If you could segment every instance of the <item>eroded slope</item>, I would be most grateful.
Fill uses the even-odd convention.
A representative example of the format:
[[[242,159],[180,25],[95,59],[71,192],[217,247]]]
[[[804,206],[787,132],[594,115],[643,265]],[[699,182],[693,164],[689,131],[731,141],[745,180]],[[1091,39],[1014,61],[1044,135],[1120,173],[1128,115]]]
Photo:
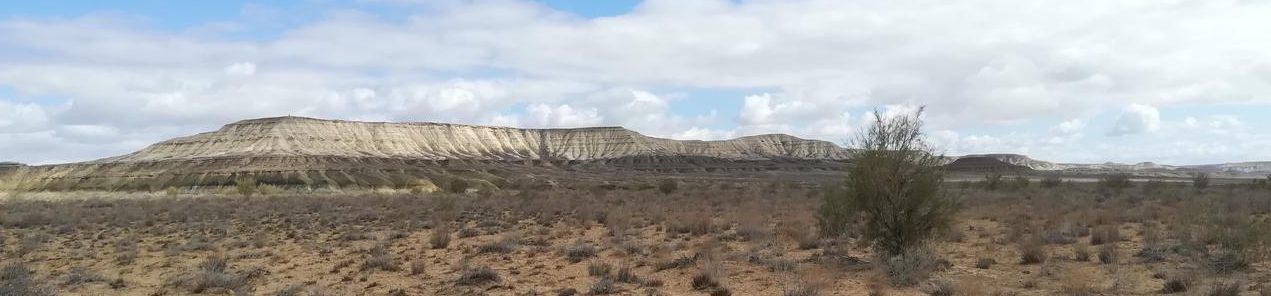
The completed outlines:
[[[720,141],[683,141],[650,137],[619,127],[563,129],[531,129],[434,123],[394,123],[329,120],[295,117],[279,117],[240,121],[211,132],[164,141],[130,154],[82,163],[20,167],[10,170],[4,178],[7,186],[38,190],[154,190],[168,187],[219,186],[230,184],[239,176],[250,175],[265,183],[292,186],[429,187],[457,176],[501,183],[517,176],[555,174],[570,171],[604,172],[693,171],[746,171],[836,169],[847,156],[846,150],[829,142],[802,139],[786,135],[760,135]]]

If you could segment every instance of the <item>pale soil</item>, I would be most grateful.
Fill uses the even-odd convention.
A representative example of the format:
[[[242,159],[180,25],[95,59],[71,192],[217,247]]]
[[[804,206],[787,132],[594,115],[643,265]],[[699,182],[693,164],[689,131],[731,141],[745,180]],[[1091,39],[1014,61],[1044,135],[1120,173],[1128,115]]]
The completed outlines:
[[[639,245],[636,255],[626,253],[604,224],[561,220],[546,227],[527,219],[498,219],[495,234],[469,220],[451,229],[478,228],[481,235],[462,239],[455,235],[446,249],[430,249],[431,230],[416,226],[367,227],[370,239],[348,241],[337,238],[348,229],[320,228],[313,232],[285,229],[282,222],[247,225],[235,220],[221,239],[212,239],[212,250],[174,250],[194,236],[207,237],[208,228],[164,230],[185,227],[179,223],[147,225],[143,222],[127,228],[58,233],[56,227],[32,228],[8,227],[0,230],[5,239],[5,263],[22,262],[36,271],[36,278],[58,289],[59,295],[187,295],[191,292],[164,284],[175,277],[196,270],[203,259],[218,253],[230,258],[229,273],[261,268],[266,272],[252,279],[244,294],[269,295],[292,286],[333,295],[387,295],[398,290],[406,295],[536,295],[554,295],[569,287],[585,295],[597,278],[588,275],[588,264],[599,261],[632,267],[641,280],[660,279],[662,287],[618,282],[616,295],[705,295],[709,292],[692,289],[690,278],[714,261],[727,276],[720,281],[733,295],[782,295],[785,290],[801,286],[818,286],[821,295],[871,295],[870,284],[888,286],[878,268],[842,265],[813,259],[827,247],[799,250],[796,241],[780,231],[782,225],[791,221],[812,225],[811,211],[817,198],[783,197],[791,200],[753,204],[667,203],[670,199],[658,199],[652,207],[627,205],[608,209],[631,212],[633,222],[624,243]],[[1006,203],[973,206],[958,217],[955,228],[964,234],[960,241],[945,240],[933,244],[932,249],[952,265],[932,277],[954,281],[963,295],[1066,295],[1075,287],[1087,287],[1099,295],[1159,295],[1165,280],[1154,275],[1198,268],[1187,258],[1173,256],[1163,262],[1144,263],[1133,255],[1144,246],[1143,222],[1119,222],[1122,241],[1116,242],[1118,254],[1115,264],[1099,264],[1089,236],[1079,237],[1075,243],[1045,246],[1050,259],[1040,264],[1021,265],[1017,244],[1008,240],[1008,217],[1023,214],[1044,219],[1075,219],[1081,216],[1039,212],[1038,208]],[[702,235],[666,233],[664,224],[651,221],[662,212],[672,221],[686,207],[714,213],[712,233]],[[774,238],[755,241],[720,240],[735,233],[736,213],[770,213],[766,221]],[[1233,275],[1208,276],[1195,288],[1180,295],[1197,295],[1212,279],[1240,279],[1245,286],[1243,295],[1258,295],[1256,288],[1271,282],[1268,264],[1259,261],[1250,269]],[[518,245],[508,254],[477,254],[477,246],[511,235],[545,238],[550,246]],[[359,270],[368,249],[383,242],[400,269],[396,271]],[[473,286],[455,285],[463,266],[489,266],[498,272],[501,281]],[[116,263],[115,241],[127,233],[140,239],[137,259],[129,265]],[[597,256],[574,264],[567,261],[562,249],[583,241],[598,248]],[[751,253],[797,261],[794,271],[773,271],[748,259]],[[62,278],[74,267],[84,267],[104,277],[103,281],[73,285],[62,284]],[[15,254],[23,237],[48,232],[53,238],[35,251],[21,256]],[[686,267],[655,271],[654,264],[677,258],[693,256],[696,252],[711,257]],[[927,295],[922,287],[885,288],[885,295]],[[867,248],[847,243],[848,256],[873,261]],[[1086,244],[1091,254],[1090,261],[1075,262],[1073,247]],[[990,257],[998,263],[987,269],[975,268],[977,260]],[[411,275],[411,262],[419,260],[427,266],[420,275]],[[107,282],[119,277],[127,286],[113,289]],[[386,239],[393,230],[407,233],[404,238]],[[263,248],[242,242],[258,237]],[[229,295],[233,292],[211,290],[204,293]],[[802,191],[782,195],[799,196]]]

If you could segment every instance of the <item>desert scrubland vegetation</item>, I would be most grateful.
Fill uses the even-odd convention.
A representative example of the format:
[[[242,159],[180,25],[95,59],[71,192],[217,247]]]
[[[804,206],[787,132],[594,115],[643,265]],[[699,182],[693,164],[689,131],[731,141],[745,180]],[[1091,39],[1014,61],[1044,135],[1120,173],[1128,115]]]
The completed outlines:
[[[944,227],[934,228],[929,240],[891,253],[875,245],[864,217],[831,232],[819,226],[828,190],[811,183],[681,183],[673,192],[576,189],[459,194],[255,195],[186,195],[139,198],[7,199],[0,213],[0,244],[4,252],[0,295],[228,295],[566,295],[570,294],[665,295],[1025,295],[1265,295],[1269,281],[1266,262],[1271,189],[1230,185],[1198,189],[1183,183],[1138,183],[1126,188],[1067,183],[1047,188],[1033,182],[988,190],[983,182],[944,184],[963,209]]]
[[[918,116],[879,120],[854,143],[860,146],[844,181],[700,180],[670,176],[649,179],[643,191],[585,184],[500,190],[468,190],[466,183],[452,182],[446,190],[428,193],[408,190],[336,194],[300,194],[242,179],[236,186],[208,194],[174,189],[128,198],[102,193],[7,194],[0,206],[0,295],[801,295],[1271,295],[1271,273],[1266,259],[1271,242],[1271,187],[1264,181],[1219,184],[1200,174],[1189,182],[1133,181],[1129,175],[1104,175],[1098,182],[1078,183],[1051,176],[988,175],[974,182],[946,182],[936,157],[922,141]]]

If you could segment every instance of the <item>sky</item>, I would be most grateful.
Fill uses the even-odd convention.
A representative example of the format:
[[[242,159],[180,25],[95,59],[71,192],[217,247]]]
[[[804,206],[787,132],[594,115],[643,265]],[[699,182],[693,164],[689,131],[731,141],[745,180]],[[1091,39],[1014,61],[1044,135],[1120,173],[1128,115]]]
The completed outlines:
[[[1074,0],[1070,1],[1006,0],[931,1],[927,0],[648,0],[644,1],[414,0],[171,1],[125,0],[117,1],[0,1],[0,161],[46,164],[92,160],[131,152],[165,139],[210,131],[242,119],[290,115],[346,120],[443,122],[524,127],[623,126],[653,137],[711,140],[775,132],[841,143],[869,121],[873,111],[896,115],[925,105],[926,136],[946,154],[1015,153],[1055,162],[1192,164],[1271,160],[1271,34],[1271,0]]]

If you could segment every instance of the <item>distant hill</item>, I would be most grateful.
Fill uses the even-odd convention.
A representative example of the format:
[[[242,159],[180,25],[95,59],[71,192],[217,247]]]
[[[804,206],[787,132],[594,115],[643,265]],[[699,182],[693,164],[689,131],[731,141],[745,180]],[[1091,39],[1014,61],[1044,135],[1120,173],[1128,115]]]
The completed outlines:
[[[188,187],[229,185],[239,176],[252,176],[265,183],[289,186],[328,187],[434,187],[453,178],[469,178],[499,182],[518,177],[569,172],[613,173],[630,172],[718,172],[839,170],[847,157],[847,150],[829,142],[776,134],[751,136],[719,141],[674,140],[651,137],[620,127],[557,129],[533,129],[420,122],[400,123],[343,121],[296,117],[278,117],[238,121],[215,131],[160,142],[133,153],[82,163],[21,167],[11,170],[3,177],[11,187],[58,190],[150,190],[172,186]],[[579,177],[592,177],[587,174],[574,174]]]
[[[523,180],[548,178],[581,182],[631,179],[632,175],[655,179],[665,174],[686,174],[748,175],[761,178],[777,175],[815,174],[833,177],[850,164],[850,151],[833,143],[778,134],[757,135],[717,141],[677,140],[650,137],[622,127],[534,129],[422,122],[391,123],[330,120],[299,117],[275,117],[237,121],[214,131],[163,141],[129,154],[80,163],[29,166],[10,162],[0,163],[0,189],[15,188],[34,190],[158,190],[169,187],[218,187],[232,184],[240,177],[249,176],[270,185],[313,188],[417,188],[436,189],[459,177],[485,187],[510,187]],[[968,172],[1096,174],[1127,172],[1142,176],[1185,177],[1196,172],[1211,172],[1223,177],[1245,177],[1271,174],[1271,161],[1193,166],[1172,166],[1149,163],[1131,164],[1073,164],[1042,161],[1016,154],[985,154],[948,157],[947,169],[954,172]]]
[[[1089,164],[1057,163],[1032,159],[1025,155],[1013,154],[982,154],[956,157],[953,159],[974,158],[992,158],[1008,164],[1025,167],[1036,171],[1078,174],[1130,173],[1145,176],[1176,177],[1186,177],[1199,172],[1216,174],[1222,177],[1261,177],[1271,172],[1271,162],[1250,162],[1204,165],[1174,166],[1145,162],[1134,164],[1122,164],[1109,162],[1100,164]]]

